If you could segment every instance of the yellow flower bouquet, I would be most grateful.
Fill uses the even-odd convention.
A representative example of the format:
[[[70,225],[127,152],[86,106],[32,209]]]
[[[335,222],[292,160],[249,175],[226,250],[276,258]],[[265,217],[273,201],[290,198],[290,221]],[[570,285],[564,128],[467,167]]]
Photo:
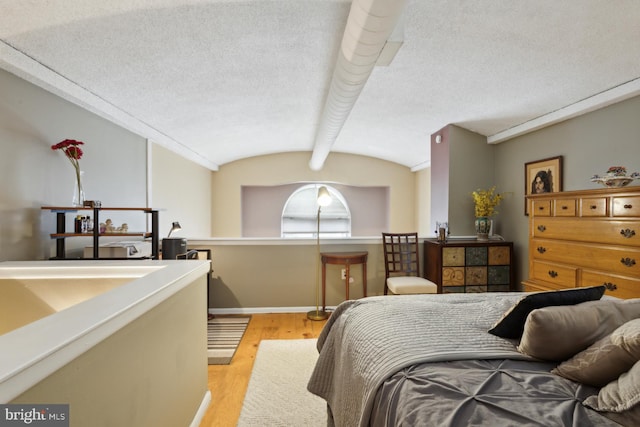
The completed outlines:
[[[500,203],[504,196],[499,193],[495,193],[495,186],[494,186],[487,190],[477,190],[472,193],[475,205],[475,217],[489,217],[499,212],[495,209]]]

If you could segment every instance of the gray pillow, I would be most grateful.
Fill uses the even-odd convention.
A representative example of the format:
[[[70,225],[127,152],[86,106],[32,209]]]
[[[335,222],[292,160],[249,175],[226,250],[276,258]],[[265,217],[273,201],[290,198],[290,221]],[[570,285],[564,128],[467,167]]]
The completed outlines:
[[[523,297],[502,316],[493,326],[488,332],[492,334],[503,338],[516,339],[520,338],[523,332],[526,319],[530,312],[536,309],[551,306],[560,306],[571,305],[593,300],[599,300],[603,295],[605,290],[604,286],[595,286],[597,287],[579,288],[575,288],[557,291],[539,292],[529,294]]]
[[[518,348],[520,352],[542,360],[563,361],[573,356],[609,334],[628,321],[640,317],[640,299],[621,300],[615,299],[596,300],[571,306],[548,307],[532,311],[526,321],[523,334]]]
[[[640,362],[638,360],[628,372],[624,373],[617,379],[611,382],[601,389],[597,396],[590,396],[584,400],[583,404],[596,410],[604,413],[604,415],[623,425],[632,426],[637,426],[640,419]]]
[[[640,318],[625,323],[610,334],[556,367],[551,372],[577,382],[597,387],[602,387],[616,379],[623,373],[627,372],[640,358]]]

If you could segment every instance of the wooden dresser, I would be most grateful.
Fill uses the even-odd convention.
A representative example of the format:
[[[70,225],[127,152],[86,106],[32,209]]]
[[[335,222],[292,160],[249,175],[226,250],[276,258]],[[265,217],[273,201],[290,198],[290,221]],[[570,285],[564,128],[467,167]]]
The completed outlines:
[[[425,239],[424,244],[424,277],[436,283],[439,293],[510,291],[514,283],[513,248],[512,242],[498,241],[483,241],[451,239],[444,243],[439,242],[434,239]]]
[[[549,290],[588,286],[605,285],[607,294],[621,298],[632,298],[640,293],[640,186],[554,193],[526,196],[530,204],[529,233],[529,278],[523,282],[525,291]]]

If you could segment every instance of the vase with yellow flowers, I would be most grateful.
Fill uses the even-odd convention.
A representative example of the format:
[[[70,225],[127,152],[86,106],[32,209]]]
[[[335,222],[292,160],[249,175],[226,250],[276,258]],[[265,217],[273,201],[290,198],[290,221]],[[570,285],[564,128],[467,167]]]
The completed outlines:
[[[503,198],[503,195],[495,192],[496,187],[494,186],[487,190],[483,190],[479,189],[472,192],[472,194],[475,206],[475,227],[477,239],[485,241],[488,240],[488,236],[491,226],[492,221],[490,217],[498,213],[496,209]]]

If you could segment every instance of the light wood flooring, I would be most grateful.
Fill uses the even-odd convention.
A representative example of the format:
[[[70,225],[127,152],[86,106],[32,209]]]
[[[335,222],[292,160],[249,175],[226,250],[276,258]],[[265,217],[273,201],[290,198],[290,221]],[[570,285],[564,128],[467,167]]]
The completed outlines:
[[[294,339],[317,338],[321,331],[326,321],[314,321],[308,320],[305,313],[274,313],[270,314],[253,314],[246,331],[230,365],[208,365],[208,387],[211,392],[211,403],[199,427],[235,427],[237,423],[259,344],[262,339]]]

